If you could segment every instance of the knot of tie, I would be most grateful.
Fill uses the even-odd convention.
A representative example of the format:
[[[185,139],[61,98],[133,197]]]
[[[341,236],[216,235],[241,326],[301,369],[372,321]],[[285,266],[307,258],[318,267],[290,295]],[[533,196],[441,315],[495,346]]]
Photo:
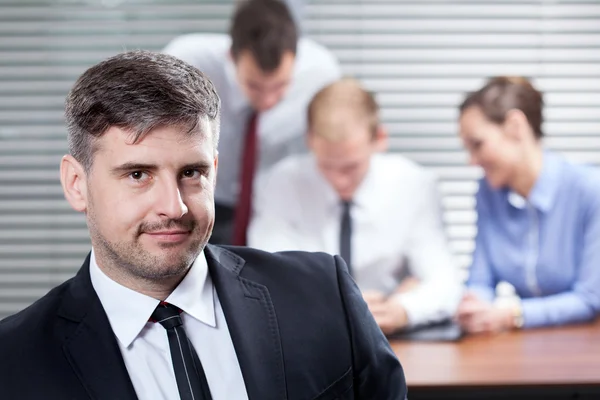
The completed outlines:
[[[161,302],[157,307],[150,318],[150,322],[157,322],[161,324],[165,329],[172,329],[183,324],[180,314],[181,314],[182,310],[175,306],[171,304],[165,302]]]

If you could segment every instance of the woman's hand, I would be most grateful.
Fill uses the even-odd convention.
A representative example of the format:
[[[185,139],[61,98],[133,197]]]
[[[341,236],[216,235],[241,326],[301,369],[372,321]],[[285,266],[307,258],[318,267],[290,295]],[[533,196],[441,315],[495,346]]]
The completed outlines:
[[[456,318],[458,322],[465,331],[472,334],[479,333],[494,333],[514,328],[514,313],[511,308],[494,306],[494,305],[478,298],[474,293],[466,293],[458,307]]]

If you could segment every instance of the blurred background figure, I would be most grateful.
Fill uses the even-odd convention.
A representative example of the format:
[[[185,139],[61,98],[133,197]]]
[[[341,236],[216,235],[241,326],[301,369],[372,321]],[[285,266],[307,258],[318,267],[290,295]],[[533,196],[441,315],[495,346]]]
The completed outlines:
[[[275,0],[250,0],[239,3],[232,20],[229,35],[215,34],[189,34],[177,38],[167,45],[164,51],[192,64],[207,74],[216,87],[222,102],[219,168],[215,200],[216,219],[211,243],[245,245],[246,231],[251,211],[251,201],[254,182],[275,163],[288,155],[305,151],[304,135],[306,106],[314,94],[323,86],[339,77],[340,71],[335,57],[325,48],[308,38],[300,38],[293,18],[285,3]]]
[[[308,141],[312,154],[291,156],[275,166],[256,192],[255,211],[249,234],[249,245],[271,251],[298,249],[310,251],[323,251],[341,255],[348,265],[380,327],[386,334],[407,326],[421,325],[451,317],[460,297],[460,284],[452,258],[446,243],[441,219],[436,181],[434,175],[399,154],[381,154],[387,147],[387,133],[379,121],[378,107],[373,96],[352,79],[344,79],[323,88],[310,103],[308,114],[309,128]]]
[[[460,107],[460,136],[470,155],[472,164],[480,166],[485,173],[476,196],[477,228],[476,246],[468,284],[470,291],[463,299],[458,311],[458,320],[469,333],[489,332],[522,327],[527,328],[589,321],[596,317],[600,309],[600,179],[596,169],[571,163],[555,152],[545,150],[542,144],[542,95],[527,79],[518,77],[495,77],[479,90],[468,95]],[[512,284],[517,296],[511,301],[494,302],[495,287],[501,280]]]

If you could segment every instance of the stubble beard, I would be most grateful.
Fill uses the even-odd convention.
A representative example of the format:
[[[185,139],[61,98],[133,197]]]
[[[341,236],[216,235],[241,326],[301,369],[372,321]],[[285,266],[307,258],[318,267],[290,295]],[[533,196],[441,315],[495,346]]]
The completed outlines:
[[[140,240],[141,235],[149,230],[147,225],[141,224],[134,235],[128,241],[118,242],[111,241],[102,234],[98,228],[92,207],[88,211],[88,225],[93,246],[98,258],[103,260],[106,268],[111,269],[115,275],[120,275],[130,279],[158,284],[162,281],[185,276],[194,261],[203,250],[209,240],[198,231],[198,225],[194,222],[168,221],[159,227],[154,224],[152,229],[157,230],[167,228],[179,227],[183,225],[191,230],[190,239],[187,247],[177,252],[167,250],[180,244],[163,244],[158,247],[166,250],[163,255],[154,254],[146,249]]]

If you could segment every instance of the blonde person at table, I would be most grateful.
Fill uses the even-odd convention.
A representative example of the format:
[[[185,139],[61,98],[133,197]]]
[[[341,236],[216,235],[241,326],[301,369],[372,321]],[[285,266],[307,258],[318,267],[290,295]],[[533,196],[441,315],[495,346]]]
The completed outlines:
[[[471,163],[482,167],[485,173],[476,196],[478,216],[476,246],[468,282],[469,290],[462,300],[457,316],[465,330],[472,333],[489,332],[521,327],[528,328],[583,322],[594,319],[600,309],[600,181],[597,170],[570,162],[542,146],[542,94],[525,78],[495,77],[479,90],[467,96],[460,108],[460,135],[471,157]],[[499,304],[494,297],[494,289],[501,280],[512,284],[518,296],[513,302]]]
[[[309,128],[308,141],[312,154],[291,157],[276,165],[256,194],[254,218],[249,228],[249,242],[251,246],[271,251],[296,249],[337,253],[343,257],[381,329],[388,334],[405,327],[427,324],[452,317],[460,300],[461,288],[454,262],[447,246],[442,224],[435,178],[428,171],[398,154],[379,154],[386,149],[387,135],[378,118],[378,108],[373,96],[352,79],[343,79],[322,89],[310,102],[308,114]]]

